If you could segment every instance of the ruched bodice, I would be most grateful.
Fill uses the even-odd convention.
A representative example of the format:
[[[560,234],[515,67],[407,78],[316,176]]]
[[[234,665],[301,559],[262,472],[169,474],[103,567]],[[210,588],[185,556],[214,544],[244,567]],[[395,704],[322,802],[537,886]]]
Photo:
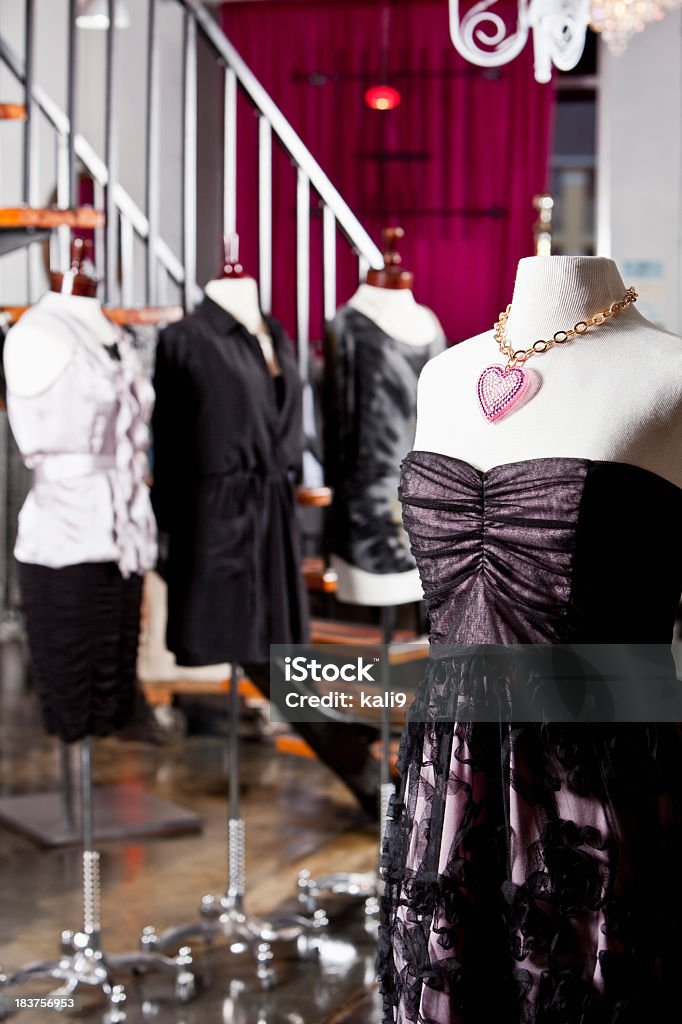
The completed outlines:
[[[403,520],[422,579],[430,621],[432,643],[501,643],[612,642],[669,643],[682,584],[682,490],[655,474],[628,464],[595,462],[577,458],[551,458],[522,461],[497,466],[485,472],[453,457],[415,450],[403,462],[400,496],[403,504]]]

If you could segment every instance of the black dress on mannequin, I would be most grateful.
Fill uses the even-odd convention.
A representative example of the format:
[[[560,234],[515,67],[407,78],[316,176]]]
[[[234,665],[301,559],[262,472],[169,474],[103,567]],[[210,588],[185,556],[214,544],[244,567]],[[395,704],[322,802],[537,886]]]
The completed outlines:
[[[305,643],[308,635],[307,600],[300,570],[299,543],[294,494],[303,452],[301,384],[292,346],[278,321],[265,317],[282,375],[272,379],[258,340],[218,304],[207,297],[193,313],[162,331],[156,354],[154,432],[154,480],[152,499],[161,531],[167,534],[168,627],[167,642],[181,664],[204,665],[237,660],[264,695],[270,698],[269,643]],[[369,750],[375,731],[343,724],[302,722],[295,727],[319,757],[345,782],[368,812],[375,814],[378,767]]]
[[[399,755],[400,788],[393,805],[384,849],[385,891],[380,938],[380,965],[386,1024],[628,1024],[676,1020],[682,940],[682,739],[676,722],[534,724],[470,721],[456,711],[461,701],[493,684],[517,695],[525,680],[516,674],[514,644],[546,645],[544,657],[558,644],[656,644],[666,657],[668,687],[675,678],[669,646],[682,583],[682,490],[656,474],[631,465],[566,458],[533,459],[501,465],[484,472],[454,457],[414,450],[403,463],[401,494],[404,520],[420,569],[431,626],[432,655],[408,717]]]

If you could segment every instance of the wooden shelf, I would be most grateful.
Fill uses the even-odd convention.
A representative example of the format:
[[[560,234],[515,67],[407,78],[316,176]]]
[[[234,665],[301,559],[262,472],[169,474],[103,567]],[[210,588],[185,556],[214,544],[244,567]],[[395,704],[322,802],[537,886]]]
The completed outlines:
[[[53,229],[62,226],[67,226],[73,229],[95,229],[103,226],[105,221],[104,213],[91,207],[82,207],[71,209],[19,207],[0,208],[0,229]]]
[[[4,103],[0,102],[0,120],[25,120],[27,115],[25,105],[18,103]]]
[[[183,317],[183,309],[179,306],[168,306],[166,307],[133,307],[129,308],[103,307],[103,314],[113,322],[120,326],[141,325],[155,325],[175,322]],[[2,306],[0,310],[8,316],[12,324],[16,323],[29,307],[25,306]]]

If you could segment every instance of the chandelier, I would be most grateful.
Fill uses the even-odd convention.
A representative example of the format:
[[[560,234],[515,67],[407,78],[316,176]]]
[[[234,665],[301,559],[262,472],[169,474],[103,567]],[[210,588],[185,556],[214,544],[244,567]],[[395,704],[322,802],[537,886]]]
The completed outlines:
[[[661,20],[668,10],[682,5],[682,0],[592,0],[591,9],[591,27],[601,34],[611,53],[618,55],[623,53],[630,39],[652,22]]]
[[[583,53],[588,25],[601,35],[613,54],[621,54],[630,38],[652,21],[660,20],[668,9],[682,6],[682,0],[517,0],[516,24],[511,26],[493,7],[498,0],[479,0],[464,14],[460,14],[460,0],[449,0],[450,35],[456,50],[470,62],[482,67],[496,67],[508,63],[520,54],[532,33],[535,79],[542,84],[550,81],[553,67],[566,72],[576,66]]]

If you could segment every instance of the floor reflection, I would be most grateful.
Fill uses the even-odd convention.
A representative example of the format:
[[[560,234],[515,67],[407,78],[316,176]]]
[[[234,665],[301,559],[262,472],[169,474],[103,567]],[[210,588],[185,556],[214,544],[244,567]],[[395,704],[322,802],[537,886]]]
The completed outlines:
[[[201,834],[101,844],[103,944],[106,951],[117,953],[136,950],[143,927],[152,923],[157,931],[196,918],[202,895],[223,892],[226,881],[227,752],[223,738],[196,736],[164,746],[110,739],[95,742],[94,771],[96,786],[127,783],[200,814],[204,825]],[[127,1024],[325,1024],[376,1024],[380,1017],[374,982],[375,922],[365,918],[363,902],[336,897],[325,934],[316,939],[317,950],[304,956],[289,945],[276,950],[277,985],[269,990],[261,988],[250,953],[231,953],[225,943],[194,950],[198,985],[196,998],[185,1006],[175,1003],[169,978],[155,975],[119,979],[127,985]],[[376,827],[365,818],[341,783],[318,763],[278,754],[266,739],[255,740],[243,741],[243,811],[247,824],[247,910],[258,915],[300,910],[295,900],[297,872],[307,867],[315,877],[335,870],[368,871],[375,866],[377,847]],[[0,831],[0,965],[8,973],[30,960],[58,957],[60,931],[81,925],[81,869],[78,849],[42,849],[29,840],[4,829]],[[11,795],[58,789],[60,777],[59,745],[42,733],[31,697],[13,691],[9,698],[0,685],[0,794]],[[84,992],[82,1010],[65,1018],[88,1024],[102,1021],[103,1004],[94,992]],[[24,1010],[14,1018],[21,1024],[47,1024],[56,1018],[54,1011]],[[30,995],[47,994],[51,984],[34,982]]]

